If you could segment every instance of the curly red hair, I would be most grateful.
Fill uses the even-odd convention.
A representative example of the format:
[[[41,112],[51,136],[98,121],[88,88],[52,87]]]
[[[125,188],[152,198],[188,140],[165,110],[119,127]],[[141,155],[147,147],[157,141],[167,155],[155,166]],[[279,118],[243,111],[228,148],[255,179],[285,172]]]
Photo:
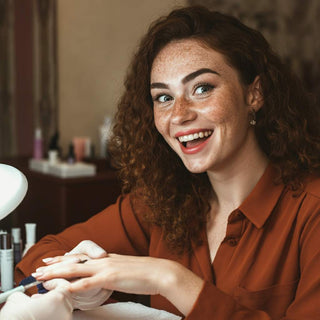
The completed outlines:
[[[296,190],[302,187],[304,176],[309,173],[319,173],[320,143],[320,123],[319,110],[314,104],[310,103],[309,98],[299,81],[280,60],[260,33],[244,25],[234,17],[211,11],[203,7],[195,6],[175,10],[153,23],[142,40],[129,69],[125,82],[125,91],[119,103],[109,149],[114,165],[118,168],[123,184],[123,192],[136,194],[152,209],[146,213],[145,217],[149,222],[159,226],[163,229],[168,246],[180,252],[190,247],[192,240],[199,244],[199,234],[205,225],[210,208],[209,203],[211,188],[206,173],[196,174],[187,171],[179,157],[167,144],[155,128],[153,113],[153,104],[150,93],[150,75],[153,62],[160,50],[173,40],[192,38],[223,54],[229,63],[237,70],[244,85],[248,85],[259,75],[265,104],[257,113],[256,135],[260,146],[272,163],[279,168],[279,180]]]

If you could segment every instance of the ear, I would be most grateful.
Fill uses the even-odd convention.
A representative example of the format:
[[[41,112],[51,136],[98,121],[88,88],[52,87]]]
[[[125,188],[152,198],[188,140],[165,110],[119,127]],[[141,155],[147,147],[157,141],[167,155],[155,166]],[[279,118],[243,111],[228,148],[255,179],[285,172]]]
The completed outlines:
[[[263,105],[263,101],[264,102],[262,89],[261,87],[260,76],[256,76],[256,77],[253,82],[249,85],[247,90],[246,101],[249,107],[255,111],[257,112]]]

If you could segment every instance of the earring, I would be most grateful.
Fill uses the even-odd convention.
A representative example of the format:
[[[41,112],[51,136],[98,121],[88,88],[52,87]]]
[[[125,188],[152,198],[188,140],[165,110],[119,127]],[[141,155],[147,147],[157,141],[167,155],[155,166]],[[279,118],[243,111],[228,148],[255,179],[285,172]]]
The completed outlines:
[[[251,126],[255,126],[256,124],[256,113],[254,109],[253,108],[250,112],[250,116],[251,118],[249,122],[249,123]]]
[[[250,118],[251,116],[250,122],[249,120],[250,125],[255,126],[257,123],[256,117],[256,113],[254,109],[253,108],[250,112]]]

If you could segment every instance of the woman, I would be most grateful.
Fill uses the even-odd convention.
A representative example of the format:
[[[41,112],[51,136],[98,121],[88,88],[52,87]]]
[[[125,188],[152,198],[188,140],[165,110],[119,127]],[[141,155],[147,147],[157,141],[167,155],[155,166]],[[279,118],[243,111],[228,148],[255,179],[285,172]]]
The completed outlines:
[[[199,7],[188,7],[177,10],[155,22],[144,37],[134,58],[125,83],[126,89],[118,108],[111,150],[123,181],[123,195],[117,203],[84,223],[71,227],[58,235],[45,237],[30,251],[17,268],[17,277],[26,276],[42,263],[41,258],[59,256],[45,260],[48,266],[39,268],[33,275],[40,280],[62,277],[68,278],[83,277],[70,285],[73,293],[91,289],[115,290],[130,293],[151,295],[151,306],[185,316],[185,319],[316,319],[320,312],[317,302],[320,297],[320,252],[318,244],[320,231],[319,128],[319,111],[309,101],[301,85],[273,52],[261,34],[245,26],[234,18]],[[87,256],[79,249],[66,256],[62,256],[84,239],[89,239],[107,251],[107,256],[80,264],[74,263]]]

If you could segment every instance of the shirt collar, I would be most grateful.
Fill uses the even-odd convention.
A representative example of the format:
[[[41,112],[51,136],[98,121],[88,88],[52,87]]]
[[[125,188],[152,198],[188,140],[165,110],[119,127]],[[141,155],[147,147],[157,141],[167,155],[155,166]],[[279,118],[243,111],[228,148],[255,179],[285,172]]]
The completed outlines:
[[[257,228],[261,228],[264,224],[272,212],[278,201],[285,186],[281,183],[277,184],[274,182],[278,174],[276,168],[271,164],[269,164],[264,173],[254,188],[248,196],[240,206],[239,209]]]

